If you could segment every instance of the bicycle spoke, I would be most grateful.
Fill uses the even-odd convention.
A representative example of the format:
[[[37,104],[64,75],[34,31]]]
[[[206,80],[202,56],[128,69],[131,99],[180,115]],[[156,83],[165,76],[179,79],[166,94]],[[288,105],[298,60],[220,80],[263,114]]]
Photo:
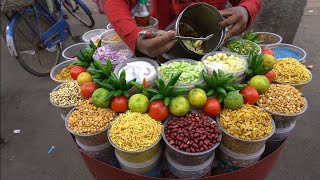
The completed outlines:
[[[57,47],[57,51],[48,51],[46,47],[41,40],[41,34],[45,33],[52,25],[52,24],[47,17],[39,13],[30,11],[32,12],[23,12],[22,15],[17,21],[14,27],[14,36],[13,34],[15,48],[18,53],[17,59],[24,69],[33,74],[37,76],[44,76],[48,74],[52,68],[58,63],[60,54],[60,47]]]
[[[36,53],[37,52],[33,49],[34,50],[29,50],[21,51],[18,53],[22,54],[35,55]]]

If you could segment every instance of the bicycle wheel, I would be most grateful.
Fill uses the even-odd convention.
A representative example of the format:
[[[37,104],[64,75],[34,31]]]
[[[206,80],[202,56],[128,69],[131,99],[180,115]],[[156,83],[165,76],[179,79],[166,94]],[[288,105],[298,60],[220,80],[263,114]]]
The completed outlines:
[[[92,28],[95,24],[95,22],[92,16],[92,14],[91,12],[84,2],[80,0],[64,0],[63,3],[63,5],[68,12],[73,16],[80,22],[86,26],[90,28]]]
[[[54,46],[54,47],[49,49],[45,47],[42,43],[40,39],[41,35],[49,29],[52,25],[48,19],[43,15],[39,13],[35,12],[29,12],[25,11],[18,17],[14,25],[13,36],[13,42],[18,56],[16,58],[23,68],[30,73],[36,76],[40,76],[40,77],[49,75],[52,68],[59,63],[60,59],[60,55],[61,49],[59,45]],[[38,16],[38,21],[36,16],[36,15]]]

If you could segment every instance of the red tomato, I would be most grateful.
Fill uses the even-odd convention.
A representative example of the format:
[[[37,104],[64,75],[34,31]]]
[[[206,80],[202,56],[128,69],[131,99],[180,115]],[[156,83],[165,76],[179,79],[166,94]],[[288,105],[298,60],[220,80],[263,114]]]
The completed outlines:
[[[128,98],[126,96],[122,95],[121,96],[113,97],[111,101],[111,109],[116,112],[124,112],[128,110]]]
[[[86,69],[84,67],[80,66],[76,66],[74,67],[70,70],[70,74],[72,78],[72,79],[76,80],[79,74],[83,72],[86,72]]]
[[[247,103],[252,105],[256,103],[259,100],[260,96],[257,90],[251,86],[246,86],[244,89],[240,90],[240,93],[244,95],[243,100],[244,98],[244,103],[247,104]]]
[[[271,49],[265,48],[262,49],[262,54],[269,54],[273,56],[274,56],[274,53]]]
[[[203,112],[209,116],[216,116],[220,114],[221,110],[221,106],[219,102],[216,98],[209,98],[203,107]]]
[[[161,101],[155,101],[150,103],[149,108],[149,112],[148,112],[150,117],[158,121],[162,121],[166,119],[167,118],[169,114],[169,110],[167,106],[166,107],[163,100],[159,100]]]
[[[275,75],[274,71],[271,70],[264,74],[264,76],[266,76],[268,78],[270,83],[272,83],[275,78]]]
[[[99,88],[99,86],[95,83],[91,82],[87,82],[81,86],[81,95],[86,99],[92,98],[91,97],[92,95],[95,90]]]

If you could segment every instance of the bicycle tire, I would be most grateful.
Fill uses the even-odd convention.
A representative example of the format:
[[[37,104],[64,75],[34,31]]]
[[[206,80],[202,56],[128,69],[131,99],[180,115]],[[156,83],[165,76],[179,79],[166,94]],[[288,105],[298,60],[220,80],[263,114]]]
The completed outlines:
[[[48,18],[40,13],[36,12],[24,11],[21,15],[16,21],[14,25],[13,35],[13,40],[14,46],[16,49],[17,54],[16,58],[20,65],[28,72],[36,76],[41,77],[48,76],[50,73],[51,69],[59,63],[61,59],[60,58],[61,49],[59,45],[56,45],[57,51],[53,52],[49,52],[48,50],[44,48],[42,52],[44,53],[43,57],[46,59],[51,59],[49,58],[54,52],[55,56],[55,60],[50,67],[47,68],[47,70],[43,71],[36,70],[35,68],[31,66],[27,63],[25,58],[23,58],[21,53],[20,50],[20,45],[24,43],[26,43],[25,42],[21,42],[21,38],[20,40],[16,39],[19,38],[17,32],[18,34],[18,30],[21,34],[21,32],[18,28],[20,27],[19,23],[23,17],[27,17],[29,13],[31,15],[37,13],[39,21],[39,26],[43,26],[42,27],[46,26],[49,28],[53,25]],[[40,53],[41,52],[35,50],[35,52],[37,55],[40,63],[41,60],[38,54],[36,53]],[[47,25],[45,25],[41,23],[45,23]],[[25,40],[27,41],[26,37]],[[27,30],[24,31],[27,32]],[[27,43],[31,43],[29,42],[27,42]]]
[[[94,19],[91,12],[88,7],[87,7],[85,3],[84,3],[80,0],[69,0],[72,1],[77,5],[79,5],[79,9],[80,7],[85,13],[88,17],[89,18],[89,22],[87,22],[82,18],[78,16],[77,12],[74,12],[73,9],[71,9],[65,1],[63,1],[63,5],[66,10],[75,18],[81,23],[87,27],[91,28],[94,27],[95,23]]]

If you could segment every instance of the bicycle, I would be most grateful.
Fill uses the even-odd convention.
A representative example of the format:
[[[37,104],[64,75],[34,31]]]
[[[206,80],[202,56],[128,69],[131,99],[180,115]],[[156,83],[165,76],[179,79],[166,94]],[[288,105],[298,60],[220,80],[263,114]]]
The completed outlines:
[[[17,4],[17,0],[13,1],[2,1],[2,11],[7,13],[5,13],[9,20],[6,29],[6,42],[11,56],[14,56],[23,68],[30,73],[36,76],[47,76],[53,67],[60,62],[60,56],[61,48],[59,43],[62,42],[70,36],[70,26],[66,21],[62,19],[62,12],[60,12],[60,20],[55,19],[43,5],[36,0],[23,0],[24,4],[21,3],[12,10],[10,7],[13,8],[13,4]],[[10,18],[7,14],[14,10],[13,14]]]
[[[60,15],[58,19],[51,14],[48,9],[37,0],[11,0],[1,0],[1,11],[6,15],[9,20],[6,30],[6,36],[7,46],[11,55],[15,57],[19,63],[25,70],[34,75],[40,77],[49,75],[52,68],[60,62],[61,43],[70,36],[72,37],[69,24],[63,18],[63,12],[64,0],[54,0],[59,6]],[[86,6],[81,0],[73,0],[79,2],[79,6],[83,7]],[[11,12],[13,12],[12,16],[8,17]]]
[[[92,16],[92,14],[88,7],[85,4],[85,3],[80,0],[63,0],[63,5],[66,10],[74,17],[80,22],[86,26],[90,28],[92,28],[95,24],[95,22]]]

